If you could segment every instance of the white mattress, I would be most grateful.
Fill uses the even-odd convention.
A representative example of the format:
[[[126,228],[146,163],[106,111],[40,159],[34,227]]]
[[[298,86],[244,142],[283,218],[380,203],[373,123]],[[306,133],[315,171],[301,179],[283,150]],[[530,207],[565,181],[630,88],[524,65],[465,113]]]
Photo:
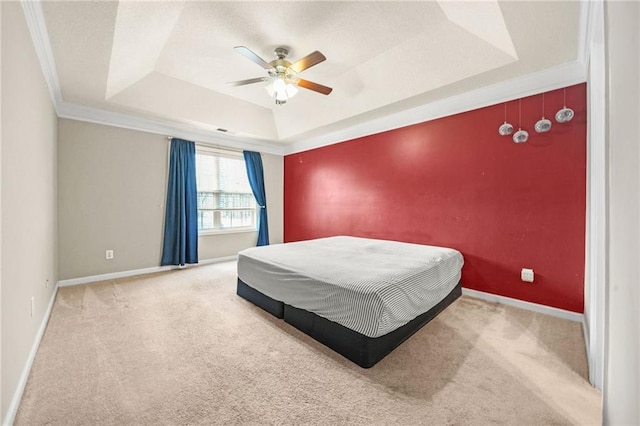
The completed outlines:
[[[389,333],[430,309],[451,292],[460,280],[463,258],[460,252],[449,248],[343,236],[249,248],[240,252],[238,256],[238,276],[246,284],[271,298],[313,313],[370,337],[378,337]]]

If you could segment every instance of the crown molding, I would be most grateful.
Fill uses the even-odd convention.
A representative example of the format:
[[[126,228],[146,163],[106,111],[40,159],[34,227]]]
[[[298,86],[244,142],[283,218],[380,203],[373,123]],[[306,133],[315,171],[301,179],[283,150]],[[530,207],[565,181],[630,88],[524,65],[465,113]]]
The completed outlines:
[[[602,36],[598,30],[603,19],[604,0],[580,0],[581,7],[580,14],[578,60],[584,63],[588,74],[590,55],[593,43],[603,43]]]
[[[52,101],[57,112],[59,104],[63,99],[54,58],[47,29],[41,2],[40,0],[34,1],[21,0],[21,4],[32,39],[36,53],[40,63],[43,74],[49,90]]]
[[[58,104],[58,117],[65,118],[111,126],[181,138],[228,148],[258,151],[264,153],[278,155],[285,155],[283,146],[270,141],[227,135],[213,130],[203,129],[193,125],[178,123],[173,121],[147,118],[121,113],[106,110],[63,101]]]
[[[589,41],[587,38],[590,32],[589,30],[590,18],[592,14],[591,9],[591,5],[592,1],[586,0],[579,0],[580,8],[578,41],[577,60],[585,64],[585,69],[586,71],[589,51]]]
[[[495,84],[409,109],[335,132],[317,137],[295,142],[285,147],[285,155],[296,153],[403,127],[485,107],[585,82],[587,75],[585,65],[581,62],[576,60],[559,66]]]

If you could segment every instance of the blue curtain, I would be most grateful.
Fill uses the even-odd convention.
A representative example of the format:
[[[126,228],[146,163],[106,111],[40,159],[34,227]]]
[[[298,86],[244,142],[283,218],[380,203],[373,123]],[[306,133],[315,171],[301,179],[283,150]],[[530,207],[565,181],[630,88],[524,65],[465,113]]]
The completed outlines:
[[[171,141],[168,185],[166,205],[163,249],[161,265],[180,265],[198,263],[197,197],[195,155],[195,142],[174,138]]]
[[[252,191],[260,210],[259,217],[259,222],[257,246],[269,245],[269,239],[266,202],[266,196],[264,182],[263,164],[260,153],[249,151],[243,151],[248,177]]]

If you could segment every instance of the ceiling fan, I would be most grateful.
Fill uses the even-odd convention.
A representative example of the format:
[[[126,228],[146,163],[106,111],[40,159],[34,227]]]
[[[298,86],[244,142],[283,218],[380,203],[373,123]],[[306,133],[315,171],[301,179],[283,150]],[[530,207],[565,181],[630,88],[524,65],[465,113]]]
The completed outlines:
[[[284,47],[278,47],[273,51],[278,58],[268,63],[244,45],[233,47],[236,51],[267,70],[268,76],[226,83],[228,85],[233,87],[262,82],[268,82],[266,88],[270,95],[275,97],[275,102],[278,106],[283,104],[297,93],[297,86],[326,95],[331,94],[332,88],[306,80],[297,77],[297,74],[317,64],[326,60],[326,57],[317,50],[293,63],[290,62],[285,59],[288,53],[288,49]]]

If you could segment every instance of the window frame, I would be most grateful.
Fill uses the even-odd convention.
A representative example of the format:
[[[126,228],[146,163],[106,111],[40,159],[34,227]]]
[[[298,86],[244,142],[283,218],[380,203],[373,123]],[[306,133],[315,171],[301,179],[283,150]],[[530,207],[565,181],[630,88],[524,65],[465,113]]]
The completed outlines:
[[[198,235],[215,235],[241,233],[254,233],[258,231],[258,213],[259,215],[258,205],[252,192],[251,194],[254,206],[254,222],[252,226],[228,228],[224,229],[211,229],[201,230],[198,226]],[[244,164],[245,161],[242,152],[236,151],[226,150],[206,145],[196,144],[196,157],[199,155],[207,155],[215,157],[224,157],[237,160],[241,160]],[[214,211],[227,210],[227,209],[210,209]],[[252,210],[248,208],[246,209],[236,209],[239,210]],[[198,212],[202,210],[197,208]],[[196,169],[196,177],[198,171]],[[198,188],[196,193],[199,193]]]

